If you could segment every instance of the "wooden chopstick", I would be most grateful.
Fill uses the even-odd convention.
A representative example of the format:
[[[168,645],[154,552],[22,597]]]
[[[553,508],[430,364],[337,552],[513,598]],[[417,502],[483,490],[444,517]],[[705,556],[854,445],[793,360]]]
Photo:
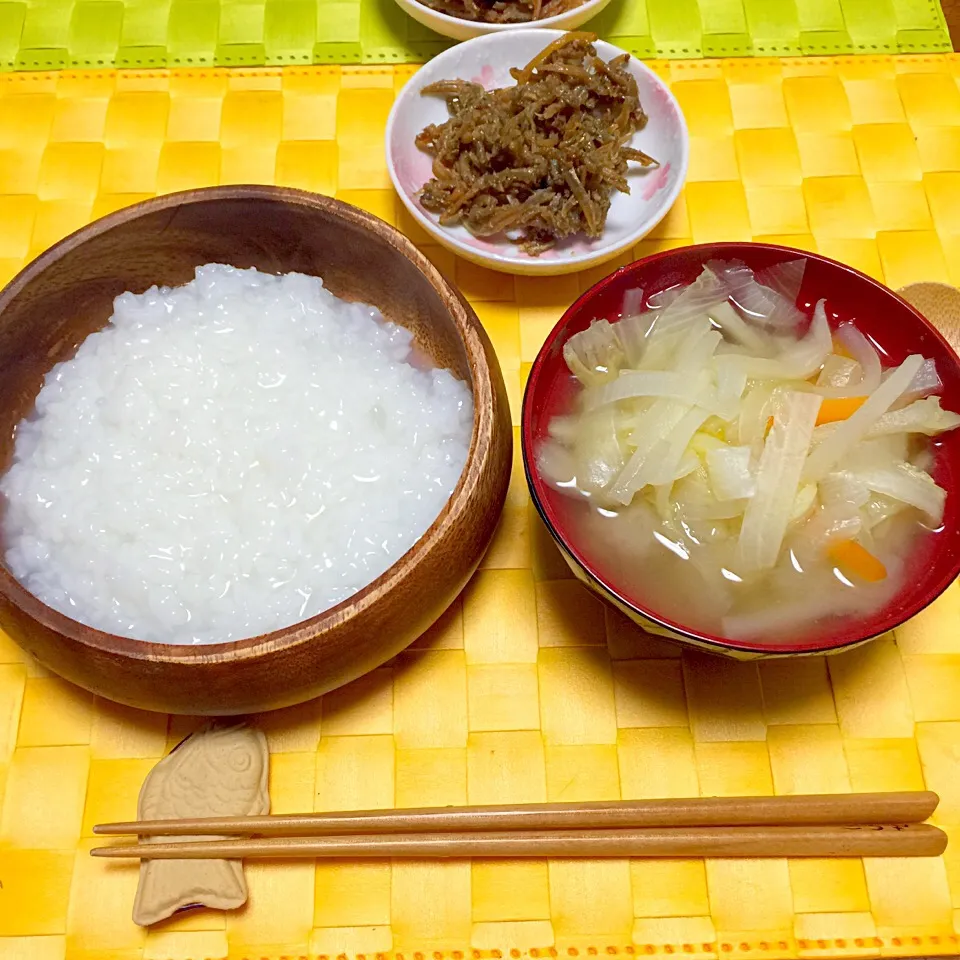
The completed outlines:
[[[930,824],[903,825],[837,825],[646,828],[601,830],[524,831],[323,837],[283,837],[213,841],[152,842],[96,848],[90,852],[96,857],[153,859],[346,858],[592,857],[721,858],[842,857],[905,857],[940,856],[947,844],[946,834]]]
[[[602,829],[644,827],[683,827],[842,824],[922,823],[937,807],[939,797],[930,791],[763,797],[670,799],[656,800],[430,808],[243,817],[140,821],[101,824],[93,828],[96,835],[135,834],[142,836],[208,836],[212,835],[309,836],[360,834],[432,833],[519,830]]]

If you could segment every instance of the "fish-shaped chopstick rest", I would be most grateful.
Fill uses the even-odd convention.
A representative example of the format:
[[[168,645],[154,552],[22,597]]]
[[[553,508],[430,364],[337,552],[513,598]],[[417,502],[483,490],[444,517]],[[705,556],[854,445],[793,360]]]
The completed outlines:
[[[244,725],[224,726],[207,725],[183,741],[149,773],[139,794],[138,819],[161,819],[260,815],[269,813],[268,773],[269,756],[266,738],[261,731]],[[134,923],[144,926],[158,922],[191,905],[219,909],[235,909],[246,903],[247,891],[241,860],[143,860],[140,867],[140,876],[133,912]],[[145,838],[146,842],[160,842],[166,837]],[[215,837],[196,837],[192,840],[209,840]]]

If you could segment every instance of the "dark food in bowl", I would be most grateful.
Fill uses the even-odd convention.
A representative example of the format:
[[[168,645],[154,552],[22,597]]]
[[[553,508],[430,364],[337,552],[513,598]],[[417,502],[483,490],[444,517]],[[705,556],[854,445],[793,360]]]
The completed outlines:
[[[631,161],[651,168],[657,161],[627,144],[635,133],[648,121],[640,103],[636,78],[626,69],[627,53],[606,62],[597,55],[593,33],[569,33],[548,45],[522,69],[510,69],[517,84],[488,91],[479,84],[463,80],[444,80],[425,87],[421,93],[445,97],[451,119],[425,128],[416,139],[417,146],[433,156],[433,175],[418,195],[425,210],[437,214],[443,227],[461,224],[477,237],[507,236],[529,255],[539,255],[560,240],[580,233],[595,239],[602,235],[614,190],[630,193],[626,177]]]
[[[525,23],[541,20],[562,14],[581,5],[581,0],[513,0],[419,0],[426,6],[435,11],[469,21],[502,24]]]

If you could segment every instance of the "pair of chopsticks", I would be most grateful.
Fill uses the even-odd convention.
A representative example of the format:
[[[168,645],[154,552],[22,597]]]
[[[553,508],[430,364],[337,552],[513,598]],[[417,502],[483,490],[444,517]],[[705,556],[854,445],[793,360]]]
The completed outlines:
[[[689,858],[694,857],[900,857],[939,856],[946,848],[946,834],[925,822],[940,801],[933,792],[893,792],[838,795],[645,800],[637,801],[428,808],[419,809],[145,821],[104,824],[93,827],[96,835],[137,834],[141,843],[94,848],[91,854],[100,857],[154,859],[326,858],[613,857]],[[166,837],[204,838],[177,842]]]

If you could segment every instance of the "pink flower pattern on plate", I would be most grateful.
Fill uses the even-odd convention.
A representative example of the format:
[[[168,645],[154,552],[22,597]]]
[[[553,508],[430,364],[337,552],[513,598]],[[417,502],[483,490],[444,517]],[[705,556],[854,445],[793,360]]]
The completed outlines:
[[[650,201],[656,193],[667,186],[669,181],[669,174],[671,167],[669,162],[647,176],[644,181],[644,188],[641,194],[643,201]]]
[[[405,144],[399,148],[395,148],[394,155],[394,161],[396,173],[405,192],[411,196],[417,193],[421,188],[432,176],[432,161],[429,155],[412,145]]]
[[[671,98],[667,90],[659,85],[650,84],[644,91],[644,95],[641,99],[641,101],[652,99],[660,110],[656,111],[661,114],[661,118],[672,123],[676,123],[676,111]]]
[[[471,78],[471,82],[481,85],[486,90],[490,90],[494,85],[494,70],[490,64],[486,64],[482,66],[479,75]]]

